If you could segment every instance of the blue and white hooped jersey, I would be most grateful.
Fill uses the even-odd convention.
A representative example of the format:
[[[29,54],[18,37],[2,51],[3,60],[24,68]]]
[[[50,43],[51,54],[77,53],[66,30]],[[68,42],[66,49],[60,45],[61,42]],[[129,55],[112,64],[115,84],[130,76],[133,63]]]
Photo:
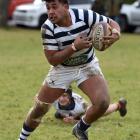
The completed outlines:
[[[73,43],[75,39],[78,35],[83,34],[88,36],[90,33],[92,27],[96,24],[100,22],[100,21],[109,22],[109,18],[106,17],[102,15],[100,15],[91,10],[75,9],[69,9],[70,14],[72,19],[72,25],[68,27],[61,27],[57,25],[52,23],[48,18],[44,24],[43,24],[41,29],[42,33],[43,48],[49,50],[62,50],[64,49]],[[88,63],[89,62],[94,58],[95,54],[95,53],[92,47],[90,48],[83,49],[81,50],[76,52],[68,59],[64,61],[62,65],[67,66],[75,66]]]

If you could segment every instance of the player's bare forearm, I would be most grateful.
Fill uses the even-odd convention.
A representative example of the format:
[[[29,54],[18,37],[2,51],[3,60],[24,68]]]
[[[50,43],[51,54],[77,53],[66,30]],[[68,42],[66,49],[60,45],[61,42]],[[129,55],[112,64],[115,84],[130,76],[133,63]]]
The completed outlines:
[[[88,37],[82,35],[78,35],[80,36],[77,36],[74,42],[66,48],[63,50],[57,51],[59,50],[55,51],[57,50],[50,50],[44,49],[44,52],[46,57],[48,61],[51,65],[55,66],[62,63],[67,59],[76,51],[77,51],[87,48],[91,47],[92,43],[91,39]]]
[[[44,49],[44,52],[46,57],[48,61],[51,65],[55,66],[62,63],[68,58],[75,52],[72,48],[71,45],[70,46],[66,48],[63,50],[58,51],[52,50],[48,50]]]

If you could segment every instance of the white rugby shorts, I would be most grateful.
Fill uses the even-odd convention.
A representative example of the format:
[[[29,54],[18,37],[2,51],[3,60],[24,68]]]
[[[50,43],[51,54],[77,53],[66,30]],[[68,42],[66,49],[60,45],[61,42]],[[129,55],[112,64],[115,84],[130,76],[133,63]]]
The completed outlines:
[[[100,67],[99,64],[98,59],[96,57],[89,63],[78,66],[73,66],[71,67],[59,65],[54,67],[53,65],[50,70],[49,71],[49,72],[44,81],[43,84],[47,83],[51,88],[55,88],[68,89],[72,82],[75,81],[77,84],[77,86],[90,77],[96,75],[102,75],[100,76],[104,77]]]

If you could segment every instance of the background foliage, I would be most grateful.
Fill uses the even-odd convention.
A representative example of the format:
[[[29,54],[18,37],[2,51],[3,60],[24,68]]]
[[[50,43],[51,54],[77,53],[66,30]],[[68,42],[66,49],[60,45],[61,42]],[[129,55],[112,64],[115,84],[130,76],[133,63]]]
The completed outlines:
[[[125,4],[126,3],[132,3],[137,0],[123,0]]]

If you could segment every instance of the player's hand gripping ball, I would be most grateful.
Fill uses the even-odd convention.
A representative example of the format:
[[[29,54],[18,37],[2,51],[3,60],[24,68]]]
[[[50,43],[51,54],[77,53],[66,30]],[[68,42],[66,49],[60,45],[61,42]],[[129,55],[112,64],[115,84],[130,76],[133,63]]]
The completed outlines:
[[[110,25],[108,23],[102,22],[100,22],[94,26],[91,31],[90,36],[92,40],[92,45],[95,49],[99,51],[104,51],[107,47],[108,49],[108,45],[103,44],[102,40],[105,39],[102,37],[107,36],[111,36],[112,35],[112,31]]]

